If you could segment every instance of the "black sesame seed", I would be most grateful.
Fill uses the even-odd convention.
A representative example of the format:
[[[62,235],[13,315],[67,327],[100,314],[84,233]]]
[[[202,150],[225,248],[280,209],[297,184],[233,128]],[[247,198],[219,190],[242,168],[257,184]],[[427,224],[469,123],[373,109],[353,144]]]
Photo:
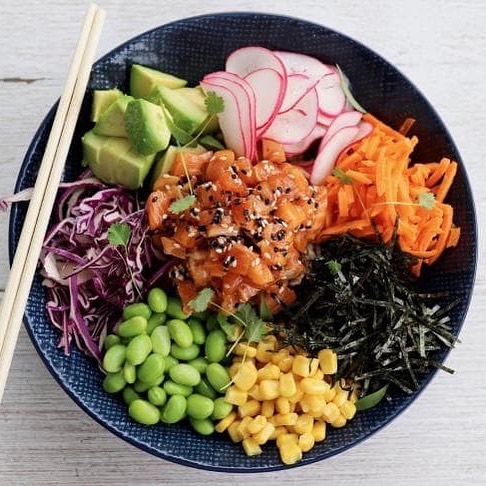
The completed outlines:
[[[245,169],[241,169],[241,172],[243,175],[247,175],[247,170]]]

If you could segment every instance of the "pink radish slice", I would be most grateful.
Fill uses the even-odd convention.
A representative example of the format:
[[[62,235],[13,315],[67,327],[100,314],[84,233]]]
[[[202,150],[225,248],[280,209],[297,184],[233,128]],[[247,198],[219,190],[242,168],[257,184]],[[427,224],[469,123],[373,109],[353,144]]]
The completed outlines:
[[[310,134],[316,125],[318,112],[318,97],[315,89],[311,89],[297,104],[294,108],[284,113],[277,115],[274,120],[265,133],[265,137],[283,144],[294,144],[299,142]]]
[[[285,112],[291,109],[312,89],[316,86],[318,80],[309,77],[309,76],[302,74],[294,74],[287,76],[287,86],[284,99],[279,110],[279,114]]]
[[[274,53],[283,63],[287,71],[288,75],[299,74],[303,74],[314,79],[318,79],[332,72],[331,66],[329,66],[312,57],[302,54],[284,51],[274,51]]]
[[[283,62],[270,50],[262,47],[254,46],[250,46],[248,47],[240,48],[230,54],[226,61],[226,71],[237,74],[243,78],[252,72],[260,69],[269,68],[277,72],[285,79],[287,74]]]
[[[270,123],[274,119],[278,112],[285,94],[285,84],[281,75],[275,70],[269,68],[265,68],[254,71],[246,76],[244,79],[251,87],[255,95],[256,107],[256,124],[257,130],[263,128]]]
[[[336,117],[333,117],[325,115],[320,111],[319,110],[318,116],[318,120],[317,120],[319,124],[324,126],[327,127],[332,123],[335,118]]]
[[[363,121],[361,121],[358,125],[359,130],[353,141],[353,143],[354,143],[364,138],[370,134],[373,129],[373,127],[370,123]]]
[[[329,127],[326,134],[322,139],[318,151],[320,152],[325,145],[334,134],[340,130],[345,127],[353,126],[357,126],[360,121],[362,117],[362,113],[355,111],[350,112],[345,112],[337,116],[333,121]]]
[[[316,86],[316,88],[319,98],[319,109],[324,115],[331,116],[335,116],[341,113],[345,108],[347,100],[340,84],[340,79],[338,74],[335,71],[334,73],[324,76]]]
[[[324,178],[332,172],[336,161],[341,152],[354,141],[355,138],[359,131],[357,126],[343,128],[334,134],[334,135],[319,152],[314,162],[314,165],[310,179],[311,184],[321,184],[324,180]]]
[[[283,147],[286,155],[290,156],[294,156],[299,155],[305,152],[313,142],[317,140],[325,135],[327,129],[321,125],[317,124],[309,135],[299,142],[295,144],[284,144]]]

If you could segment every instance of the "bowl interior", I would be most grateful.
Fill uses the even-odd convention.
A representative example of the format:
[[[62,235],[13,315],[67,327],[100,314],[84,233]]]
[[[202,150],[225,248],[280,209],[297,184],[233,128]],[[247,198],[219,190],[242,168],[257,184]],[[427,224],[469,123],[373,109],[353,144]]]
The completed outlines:
[[[248,45],[258,45],[273,49],[302,52],[328,63],[338,63],[350,79],[355,97],[372,113],[393,126],[399,126],[406,117],[411,116],[417,120],[412,132],[420,139],[415,155],[416,161],[432,161],[448,155],[458,161],[460,168],[448,200],[455,207],[455,223],[461,227],[462,233],[459,247],[446,253],[436,265],[424,272],[421,282],[424,288],[431,291],[449,291],[446,302],[458,298],[462,301],[450,315],[458,333],[467,310],[474,280],[476,257],[476,224],[471,192],[460,156],[446,129],[431,106],[410,82],[386,61],[362,45],[327,28],[297,19],[272,15],[236,13],[201,16],[169,24],[140,35],[115,49],[96,63],[91,74],[90,88],[104,88],[119,87],[127,91],[128,74],[132,63],[146,64],[187,79],[194,86],[206,73],[222,69],[227,55],[236,48]],[[34,344],[49,370],[70,396],[89,414],[112,432],[139,447],[160,457],[191,466],[223,471],[248,472],[282,469],[275,446],[265,446],[263,455],[249,458],[224,435],[216,434],[208,438],[197,435],[186,425],[144,427],[129,420],[125,406],[119,398],[104,393],[101,387],[102,376],[95,363],[74,349],[68,358],[57,347],[58,335],[49,322],[45,310],[45,299],[40,277],[36,276],[25,313],[25,324]],[[360,413],[343,429],[329,430],[327,439],[308,452],[297,465],[308,464],[343,451],[369,436],[385,425],[410,404],[433,376],[433,371],[422,378],[421,389],[409,397],[396,391],[390,400],[367,412]],[[19,174],[16,191],[34,184],[54,115],[54,106],[44,120],[29,148]],[[90,91],[87,92],[67,162],[64,180],[74,180],[81,171],[81,154],[80,137],[89,127]],[[19,203],[12,211],[10,225],[10,255],[14,254],[27,207]],[[441,361],[447,356],[445,351],[437,357]]]

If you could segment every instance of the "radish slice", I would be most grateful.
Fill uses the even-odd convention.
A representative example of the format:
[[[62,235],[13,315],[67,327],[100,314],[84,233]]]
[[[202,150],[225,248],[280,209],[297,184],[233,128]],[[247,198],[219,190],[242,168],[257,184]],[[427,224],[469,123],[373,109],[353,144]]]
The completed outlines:
[[[319,124],[325,126],[323,127],[328,127],[332,123],[335,118],[336,117],[333,117],[325,115],[320,111],[319,110],[318,116],[318,120],[317,120]]]
[[[237,74],[243,78],[254,71],[268,68],[272,69],[281,75],[285,80],[287,75],[285,67],[281,60],[270,50],[268,49],[256,46],[250,46],[248,47],[240,48],[230,54],[226,61],[226,71]]]
[[[279,110],[279,113],[283,113],[291,109],[312,89],[316,86],[318,80],[309,77],[309,76],[302,74],[294,74],[287,76],[287,87],[283,101]]]
[[[324,178],[332,172],[336,161],[341,152],[354,141],[355,138],[359,131],[357,126],[343,128],[334,134],[334,135],[320,151],[315,160],[314,165],[310,179],[311,184],[321,184],[324,180]]]
[[[256,120],[257,134],[260,129],[260,136],[263,129],[273,121],[278,112],[285,94],[285,84],[281,75],[275,70],[269,68],[265,68],[254,71],[246,76],[244,79],[251,87],[255,95],[256,105]]]
[[[361,121],[358,125],[359,131],[356,136],[352,143],[354,143],[364,138],[369,135],[372,131],[373,130],[373,126],[369,123],[364,121]]]
[[[328,74],[332,73],[332,67],[327,65],[312,57],[302,54],[284,51],[274,51],[274,53],[283,63],[287,71],[288,75],[299,74],[303,74],[313,79],[319,79]]]
[[[345,127],[353,126],[357,126],[360,121],[362,117],[362,113],[355,111],[345,112],[337,116],[333,121],[329,127],[328,131],[322,139],[318,151],[320,152],[325,145],[334,135],[336,133],[340,130]]]
[[[316,125],[318,112],[318,99],[316,90],[312,89],[296,104],[294,108],[286,112],[277,115],[265,134],[265,138],[267,138],[283,144],[294,144],[299,142],[310,134]]]
[[[323,77],[316,86],[316,88],[319,98],[319,109],[324,115],[331,116],[336,116],[343,112],[346,106],[346,102],[347,100],[340,84],[340,78],[336,71]]]
[[[283,147],[286,155],[291,156],[295,156],[300,155],[308,149],[312,143],[325,135],[327,129],[321,125],[317,124],[310,134],[299,142],[295,144],[284,144]]]

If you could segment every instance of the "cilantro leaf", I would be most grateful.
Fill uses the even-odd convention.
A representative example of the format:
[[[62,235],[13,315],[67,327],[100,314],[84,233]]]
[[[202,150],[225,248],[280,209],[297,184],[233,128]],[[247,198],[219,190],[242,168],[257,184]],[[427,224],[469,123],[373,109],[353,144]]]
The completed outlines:
[[[258,318],[256,312],[250,304],[248,302],[240,304],[235,314],[235,318],[241,323],[245,325],[249,322]]]
[[[214,291],[210,288],[203,288],[197,295],[197,296],[188,302],[188,306],[192,308],[196,312],[202,312],[207,309],[210,302],[214,295]]]
[[[250,342],[258,342],[264,337],[267,332],[267,327],[264,321],[259,318],[257,318],[246,322],[245,331],[245,338]]]
[[[427,209],[432,209],[435,205],[436,199],[435,201],[435,196],[433,193],[429,192],[423,192],[425,193],[420,193],[418,196],[418,202],[421,207]]]
[[[341,183],[345,185],[349,185],[353,184],[353,179],[348,175],[341,169],[337,167],[333,169],[332,174],[334,176],[338,178]]]
[[[224,111],[224,102],[223,98],[219,96],[213,91],[209,91],[206,96],[204,102],[209,115],[215,115]]]
[[[336,260],[328,260],[330,261],[326,262],[326,265],[331,273],[331,274],[335,275],[339,273],[341,270],[341,264]]]
[[[218,323],[225,334],[226,334],[228,341],[235,342],[238,338],[241,332],[241,328],[238,324],[230,322],[227,316],[221,313],[220,312],[217,316]]]
[[[170,212],[174,214],[178,214],[188,209],[194,205],[196,201],[196,197],[193,195],[189,195],[175,201],[170,205],[169,210]]]
[[[112,223],[109,228],[107,234],[108,240],[110,245],[115,246],[122,246],[126,247],[131,234],[131,228],[128,224],[122,223]]]

